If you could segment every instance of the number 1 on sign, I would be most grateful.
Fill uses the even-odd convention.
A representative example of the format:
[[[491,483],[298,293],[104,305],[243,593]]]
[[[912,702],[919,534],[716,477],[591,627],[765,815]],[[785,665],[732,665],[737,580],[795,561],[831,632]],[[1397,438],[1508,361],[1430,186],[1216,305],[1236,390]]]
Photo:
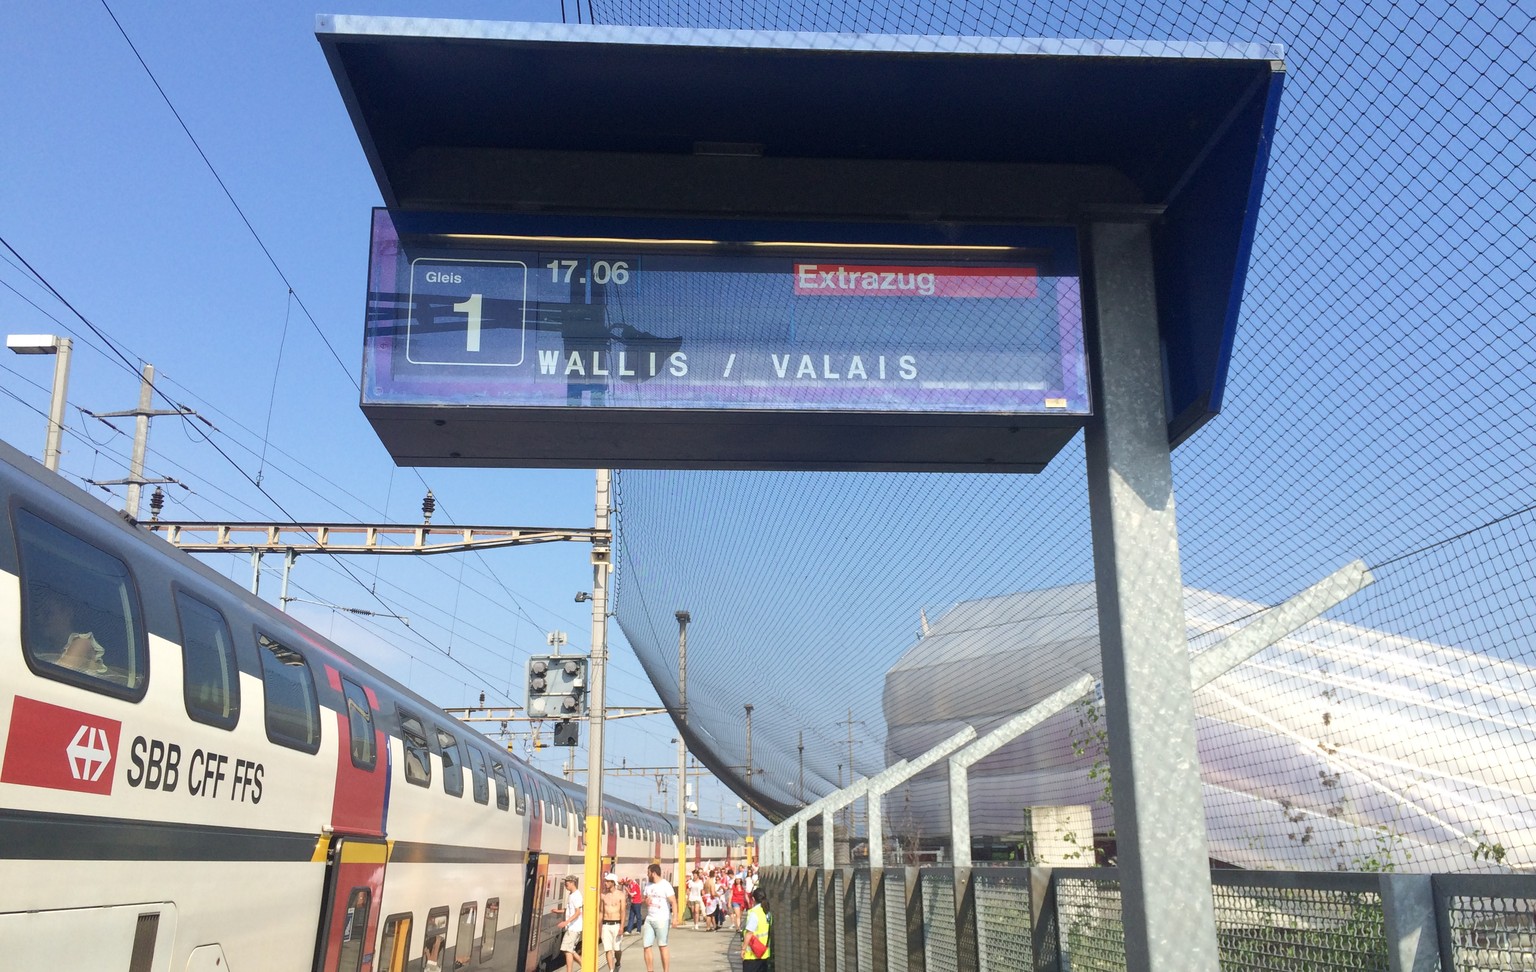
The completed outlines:
[[[452,305],[453,311],[465,313],[467,318],[466,352],[479,352],[482,320],[482,294],[473,293],[466,300]]]

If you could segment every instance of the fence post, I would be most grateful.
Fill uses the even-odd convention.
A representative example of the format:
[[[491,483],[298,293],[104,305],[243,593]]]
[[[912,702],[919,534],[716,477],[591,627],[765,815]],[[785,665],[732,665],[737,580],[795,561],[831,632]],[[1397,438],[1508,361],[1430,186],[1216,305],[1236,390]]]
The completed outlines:
[[[974,869],[970,867],[955,867],[953,871],[955,914],[956,972],[979,972],[980,962],[974,879]]]
[[[821,949],[822,924],[821,919],[821,898],[820,883],[823,873],[808,868],[805,872],[805,894],[802,900],[805,932],[803,939],[805,954],[805,968],[810,972],[820,972],[822,966]]]
[[[927,972],[926,967],[925,932],[920,869],[916,867],[906,867],[904,876],[905,918],[908,972]]]
[[[1063,972],[1060,957],[1059,926],[1056,910],[1056,889],[1052,867],[1032,866],[1030,870],[1030,887],[1032,951],[1034,972]]]
[[[882,972],[889,967],[886,937],[887,927],[886,923],[885,880],[885,870],[872,868],[869,873],[869,891],[870,909],[868,917],[871,943],[870,966],[876,972]]]
[[[820,896],[822,921],[822,972],[837,972],[842,966],[842,957],[837,948],[837,935],[841,920],[840,903],[836,890],[835,868],[825,867],[821,870],[822,882],[822,892]]]
[[[849,867],[840,870],[841,880],[841,912],[843,936],[842,968],[848,972],[855,972],[859,969],[857,944],[858,914],[854,870]]]
[[[1440,951],[1432,879],[1431,875],[1384,873],[1380,876],[1385,931],[1391,972],[1436,972],[1440,964]]]

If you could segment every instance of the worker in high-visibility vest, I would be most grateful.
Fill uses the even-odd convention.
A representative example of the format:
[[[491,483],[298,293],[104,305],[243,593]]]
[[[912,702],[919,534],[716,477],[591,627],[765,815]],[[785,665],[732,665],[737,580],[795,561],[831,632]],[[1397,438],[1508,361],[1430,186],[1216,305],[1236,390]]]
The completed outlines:
[[[767,894],[760,889],[756,892],[754,906],[748,911],[743,935],[742,972],[767,972],[771,951],[771,912]]]

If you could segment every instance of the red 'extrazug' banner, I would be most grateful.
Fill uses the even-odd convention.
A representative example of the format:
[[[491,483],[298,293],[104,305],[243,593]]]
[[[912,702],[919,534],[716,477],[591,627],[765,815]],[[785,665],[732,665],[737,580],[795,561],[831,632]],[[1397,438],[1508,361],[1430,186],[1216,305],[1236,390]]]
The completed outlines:
[[[957,267],[856,265],[833,263],[795,263],[794,268],[794,293],[798,296],[833,296],[983,298],[1035,298],[1037,294],[1037,269],[1032,267]]]
[[[18,696],[12,710],[0,780],[6,783],[101,794],[111,794],[121,729],[119,721]]]

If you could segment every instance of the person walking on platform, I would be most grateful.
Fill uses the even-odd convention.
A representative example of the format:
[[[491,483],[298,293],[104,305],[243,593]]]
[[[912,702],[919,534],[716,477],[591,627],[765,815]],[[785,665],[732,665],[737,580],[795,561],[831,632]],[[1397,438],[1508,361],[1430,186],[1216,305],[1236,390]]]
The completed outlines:
[[[680,927],[681,922],[676,893],[670,883],[662,878],[660,865],[652,863],[648,869],[648,882],[643,890],[647,905],[647,911],[643,927],[642,942],[646,972],[655,972],[653,963],[652,946],[658,947],[661,956],[662,972],[670,972],[668,934],[670,927]]]
[[[744,913],[746,909],[747,897],[742,879],[738,877],[733,881],[730,893],[730,904],[733,921],[733,931],[741,932],[743,928]]]
[[[742,972],[767,972],[771,955],[771,910],[767,895],[760,892],[756,895],[754,905],[747,914],[742,951]]]
[[[579,880],[574,876],[568,876],[563,880],[566,895],[565,906],[565,917],[557,926],[564,931],[560,949],[564,952],[567,972],[573,972],[580,967],[580,942],[583,924],[582,907],[582,898],[578,891]],[[551,911],[558,912],[561,907],[555,906]]]
[[[687,905],[694,930],[698,930],[704,926],[703,905],[703,895],[704,881],[700,869],[695,869],[686,884]]]
[[[627,888],[629,900],[628,916],[625,929],[626,933],[631,932],[640,932],[644,919],[644,898],[641,882],[631,877],[627,882]]]
[[[618,972],[622,959],[622,943],[624,919],[628,909],[628,896],[618,888],[616,874],[609,873],[604,876],[602,894],[600,900],[601,928],[601,941],[610,972]]]

